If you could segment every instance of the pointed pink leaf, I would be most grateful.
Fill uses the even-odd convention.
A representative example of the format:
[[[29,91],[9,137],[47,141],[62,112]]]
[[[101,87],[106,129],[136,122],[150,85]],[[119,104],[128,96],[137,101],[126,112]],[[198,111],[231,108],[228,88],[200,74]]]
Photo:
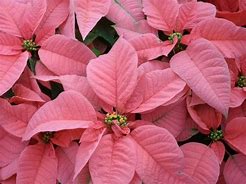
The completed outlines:
[[[184,170],[185,173],[192,176],[192,178],[196,180],[197,183],[210,184],[216,184],[217,181],[219,176],[220,170],[218,159],[212,149],[211,149],[205,145],[198,143],[188,143],[183,145],[182,144],[181,148],[184,154],[185,159]]]
[[[9,164],[15,160],[15,159],[19,157],[20,154],[25,147],[26,144],[22,142],[21,143],[21,139],[14,136],[10,134],[5,131],[0,127],[0,146],[1,144],[0,151],[0,168],[5,166]]]
[[[21,45],[22,45],[21,41],[18,37],[12,36],[12,35],[1,32],[0,33],[0,54],[3,55],[15,55],[21,53],[22,48]]]
[[[241,184],[246,183],[246,156],[242,154],[238,154],[231,156],[227,161],[224,168],[224,172],[223,172],[226,183],[227,184],[234,184],[236,183]]]
[[[22,22],[23,24],[23,21],[21,21],[22,16],[24,13],[24,7],[19,5],[21,4],[13,0],[2,0],[0,3],[0,30],[3,32],[16,36],[20,37],[22,36],[21,33],[20,26],[18,23]],[[16,18],[19,17],[18,19]]]
[[[18,79],[23,71],[26,65],[29,54],[28,52],[24,52],[18,55],[7,56],[1,55],[0,56],[0,95],[4,94],[7,90],[9,90]]]
[[[85,75],[85,73],[86,65],[88,64],[89,60],[95,58],[95,56],[91,50],[90,52],[90,49],[80,42],[66,37],[62,35],[54,35],[44,42],[40,50],[39,49],[39,54],[41,61],[49,70],[58,75],[65,75],[72,74],[81,75]]]
[[[41,40],[43,41],[51,35],[47,33],[51,33],[55,34],[55,29],[59,27],[61,23],[63,23],[67,17],[69,12],[68,11],[69,4],[69,0],[50,0],[52,1],[47,1],[47,6],[46,11],[40,23],[36,29],[34,35],[35,33],[36,37],[35,41],[39,43],[39,45]]]
[[[140,61],[146,61],[151,60],[163,55],[167,56],[171,50],[172,50],[176,43],[171,44],[169,41],[163,42],[155,35],[151,33],[146,33],[148,34],[141,34],[138,36],[134,37],[134,38],[129,40],[129,41],[135,49],[137,51],[138,57]]]
[[[214,19],[208,19],[201,22],[195,26],[190,35],[192,39],[203,38],[207,39],[208,40],[212,43],[222,52],[225,57],[230,58],[240,57],[246,54],[246,47],[243,46],[246,44],[246,30],[243,28],[236,26],[231,22],[224,19],[220,19],[216,18]]]
[[[181,79],[169,68],[168,69],[162,70],[158,70],[147,73],[143,76],[141,78],[138,83],[136,88],[127,104],[127,110],[136,113],[142,112],[154,109],[155,108],[166,103],[167,103],[174,98],[180,93],[182,92],[186,85],[186,83]]]
[[[213,107],[217,110],[227,116],[229,106],[230,94],[230,76],[229,72],[228,67],[223,57],[212,44],[208,41],[204,39],[199,39],[192,42],[185,51],[180,52],[173,57],[170,62],[170,65],[174,72],[178,74],[189,86],[194,92],[198,96],[203,100],[209,105]]]
[[[225,152],[225,147],[223,143],[219,141],[215,142],[213,142],[210,147],[211,147],[211,148],[215,153],[217,157],[220,164],[221,164],[224,158]]]
[[[18,3],[16,1],[15,6],[19,9],[24,9],[23,14],[18,13],[20,17],[17,17],[20,19],[18,23],[18,27],[19,27],[21,34],[22,32],[22,37],[25,39],[31,39],[34,34],[34,32],[37,27],[40,23],[45,13],[47,6],[47,5],[46,1],[34,0],[29,0],[29,1]],[[11,12],[15,19],[15,16],[16,12]],[[16,22],[18,21],[16,20],[15,20]]]
[[[34,114],[29,123],[26,129],[25,135],[23,137],[24,140],[27,140],[37,133],[43,131],[57,131],[67,129],[86,128],[91,125],[93,121],[96,121],[96,115],[95,111],[93,107],[85,97],[79,93],[74,91],[67,91],[62,93],[54,100],[50,101],[45,104]]]
[[[130,137],[126,136],[119,138],[121,139],[114,140],[112,135],[108,134],[103,137],[98,146],[96,150],[92,156],[89,162],[89,168],[91,175],[93,183],[124,184],[129,183],[133,177],[135,172],[136,157],[134,145]]]
[[[234,148],[244,154],[246,154],[246,141],[245,143],[246,137],[246,117],[238,117],[234,119],[233,119],[229,122],[226,125],[226,127],[224,131],[224,137],[227,142]]]
[[[183,163],[183,154],[178,146],[176,141],[174,137],[165,129],[150,125],[144,125],[146,126],[141,126],[132,131],[131,135],[134,141],[137,152],[137,158],[136,171],[139,176],[143,181],[145,183],[162,183],[169,184],[174,183],[185,184],[182,181],[181,167]]]
[[[186,123],[187,110],[186,109],[186,104],[183,100],[183,102],[179,103],[176,105],[172,105],[165,107],[162,106],[157,108],[153,111],[149,113],[143,114],[141,114],[142,119],[148,121],[152,122],[156,125],[162,127],[166,129],[175,137],[177,137],[182,131],[183,130]]]
[[[62,148],[58,147],[56,150],[56,154],[58,159],[57,178],[60,183],[72,183],[72,178],[74,170],[75,161],[75,157],[78,149],[78,145],[77,143],[73,143],[67,148]]]
[[[143,0],[143,10],[144,12],[147,16],[147,20],[149,24],[150,25],[155,28],[159,30],[166,31],[164,32],[172,33],[175,27],[176,21],[176,17],[177,19],[179,9],[179,5],[176,0],[166,0],[164,4],[162,0]]]
[[[15,84],[13,88],[12,89],[12,90],[15,95],[16,96],[13,96],[10,100],[10,102],[16,102],[14,103],[19,102],[17,103],[26,102],[45,102],[37,93],[26,87],[20,84]]]
[[[33,35],[33,32],[40,22],[46,10],[46,1],[34,0],[24,1],[8,0],[10,1],[4,0],[0,2],[1,11],[0,16],[1,21],[0,22],[0,30],[7,33],[11,34],[15,36],[22,37],[25,39],[31,39]]]
[[[107,18],[116,24],[117,27],[126,28],[124,29],[130,30],[134,30],[134,24],[137,24],[135,23],[144,19],[144,15],[142,11],[142,4],[140,0],[118,0],[116,1],[112,1],[109,11],[107,15]]]
[[[103,100],[110,105],[114,106],[119,110],[123,110],[124,106],[126,102],[129,98],[133,91],[136,85],[137,81],[137,55],[133,47],[122,38],[118,38],[120,39],[115,43],[113,47],[109,53],[105,55],[103,55],[96,59],[90,61],[88,65],[87,70],[88,81],[95,93]]]
[[[65,22],[60,26],[60,30],[62,34],[63,35],[64,35],[70,38],[75,39],[75,0],[70,0],[69,9],[69,14]]]
[[[1,99],[0,100],[0,107],[1,105],[0,112],[0,124],[5,130],[6,131],[11,134],[18,137],[22,137],[25,132],[28,122],[37,109],[35,106],[27,104],[13,105],[10,104],[7,100]]]
[[[53,148],[52,145],[46,144],[48,145],[42,144],[38,144],[34,145],[31,145],[27,147],[26,148],[22,153],[19,160],[19,164],[17,174],[17,184],[37,183],[41,183],[52,184],[56,183],[57,171],[57,159]]]
[[[16,174],[18,165],[18,158],[15,159],[9,164],[4,167],[1,167],[0,170],[0,181],[2,180],[6,180],[12,176]],[[2,182],[1,184],[3,184]]]
[[[204,133],[206,134],[210,132],[210,129],[217,129],[220,125],[222,121],[222,114],[217,111],[213,108],[207,105],[208,104],[203,104],[192,106],[189,105],[189,101],[188,103],[188,107],[187,108],[189,113],[191,117],[194,121],[199,127],[200,128],[199,130]],[[187,100],[188,102],[188,97]]]
[[[215,17],[216,13],[216,7],[209,3],[199,2],[188,2],[190,3],[185,3],[180,6],[179,13],[177,20],[178,26],[179,26],[178,29],[181,33],[184,29],[191,29],[198,23],[206,19],[213,18]]]
[[[76,16],[78,23],[79,29],[84,40],[88,34],[100,19],[108,13],[111,4],[111,0],[89,0],[91,1],[85,0],[76,0]]]
[[[96,149],[102,137],[106,130],[104,127],[103,128],[95,129],[92,128],[86,129],[82,136],[80,140],[80,144],[76,157],[75,167],[74,172],[75,173],[73,178],[76,178],[77,176],[85,166],[86,164],[89,160]]]

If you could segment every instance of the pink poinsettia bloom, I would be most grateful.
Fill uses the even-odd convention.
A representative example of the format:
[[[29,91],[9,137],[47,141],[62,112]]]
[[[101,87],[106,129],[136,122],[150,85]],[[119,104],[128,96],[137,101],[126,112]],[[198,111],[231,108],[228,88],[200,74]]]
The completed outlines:
[[[12,0],[8,1],[4,0],[0,2],[1,9],[0,14],[1,19],[0,22],[1,51],[0,53],[1,59],[0,66],[1,64],[0,79],[0,95],[4,94],[7,90],[11,88],[18,79],[25,68],[27,64],[27,60],[31,57],[31,52],[33,57],[34,52],[42,45],[43,41],[47,39],[51,35],[55,34],[55,30],[66,18],[68,13],[67,8],[69,2],[65,0],[61,0],[41,1],[36,0],[16,1]],[[30,63],[31,66],[34,63]]]
[[[216,10],[214,6],[208,3],[192,1],[185,1],[179,2],[175,0],[168,0],[165,4],[160,0],[143,0],[143,11],[147,17],[147,21],[149,25],[158,30],[162,31],[169,36],[169,41],[173,42],[175,37],[178,38],[179,42],[181,41],[184,30],[188,30],[192,29],[195,25],[203,20],[209,19],[215,16]]]
[[[79,145],[71,142],[80,138],[84,128],[91,126],[96,119],[96,114],[93,107],[90,104],[87,99],[78,93],[66,92],[59,95],[59,97],[52,101],[45,103],[32,117],[29,122],[22,139],[27,141],[31,139],[32,144],[26,147],[20,156],[17,171],[17,183],[26,183],[43,182],[49,184],[56,183],[56,179],[60,182],[72,182],[73,170],[75,162],[75,156]],[[78,176],[77,180],[80,180],[82,176]],[[71,168],[66,172],[67,167]],[[34,160],[39,160],[39,162],[35,162]],[[57,112],[51,111],[52,109]],[[82,112],[88,112],[86,113],[80,113]],[[31,162],[27,160],[33,160]]]
[[[93,183],[99,183],[103,182],[112,183],[128,183],[132,180],[151,182],[158,180],[159,182],[165,181],[169,183],[176,181],[183,183],[187,181],[193,182],[186,174],[181,174],[182,170],[183,155],[174,138],[167,130],[150,125],[140,126],[136,128],[130,133],[125,116],[114,113],[106,115],[102,121],[96,121],[96,112],[92,106],[79,92],[68,91],[60,94],[55,100],[48,102],[39,109],[34,115],[30,121],[23,139],[27,140],[34,136],[40,135],[48,143],[53,143],[64,149],[59,143],[54,141],[52,136],[56,137],[60,134],[62,130],[84,128],[91,126],[85,130],[80,139],[80,146],[77,153],[76,162],[74,162],[76,177],[85,166],[89,159],[89,170]],[[57,164],[57,160],[52,147],[48,144],[41,143],[35,145],[29,146],[24,150],[20,158],[17,173],[17,182],[24,183],[36,179],[36,181],[43,181],[47,183],[53,183],[58,176],[57,171],[53,166]],[[75,171],[70,167],[65,173],[63,163],[58,161],[58,168],[63,168],[63,178],[69,177],[72,182],[71,173]],[[149,164],[164,172],[156,172],[153,170],[148,170]],[[39,163],[27,161],[31,159],[34,160],[42,160]],[[58,155],[63,153],[58,153],[58,148],[55,148]],[[110,158],[112,164],[107,164]],[[136,157],[140,161],[136,164]],[[36,170],[41,171],[38,173],[44,173],[39,175]],[[44,179],[41,175],[47,176]]]
[[[245,139],[245,117],[238,117],[233,119],[226,123],[225,124],[222,118],[222,114],[217,111],[213,108],[201,101],[195,100],[189,96],[187,99],[187,105],[189,113],[194,121],[198,126],[198,130],[204,134],[208,135],[211,140],[211,148],[214,149],[220,162],[222,162],[225,154],[225,149],[224,144],[219,140],[223,140],[233,149],[244,154],[246,154],[244,139]]]

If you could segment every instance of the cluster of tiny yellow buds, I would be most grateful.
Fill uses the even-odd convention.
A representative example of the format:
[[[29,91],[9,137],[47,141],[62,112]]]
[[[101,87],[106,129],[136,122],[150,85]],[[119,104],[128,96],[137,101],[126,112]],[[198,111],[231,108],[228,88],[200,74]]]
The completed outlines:
[[[222,130],[215,130],[217,131],[213,131],[209,134],[209,138],[213,140],[213,141],[217,141],[223,138],[223,134]]]
[[[237,82],[237,86],[241,88],[246,87],[246,76],[240,76]]]
[[[33,51],[37,51],[38,49],[38,45],[32,40],[24,40],[22,46],[24,49],[30,52]]]
[[[168,38],[168,39],[172,44],[174,42],[174,38],[177,37],[178,38],[178,42],[180,42],[182,38],[182,34],[177,32],[170,34]]]
[[[119,126],[127,126],[128,122],[127,124],[127,117],[122,115],[120,115],[115,112],[111,113],[112,114],[108,113],[107,112],[105,119],[106,120],[104,120],[107,125],[112,125],[114,120],[116,120]]]
[[[49,143],[51,138],[55,137],[54,136],[54,132],[44,132],[42,135],[42,139],[45,144]]]

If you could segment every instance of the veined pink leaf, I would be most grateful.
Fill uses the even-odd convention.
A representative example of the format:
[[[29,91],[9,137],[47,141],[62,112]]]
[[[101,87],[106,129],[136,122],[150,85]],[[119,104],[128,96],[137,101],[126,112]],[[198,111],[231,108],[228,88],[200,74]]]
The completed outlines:
[[[185,161],[184,166],[184,172],[189,175],[193,177],[192,178],[196,180],[196,183],[211,184],[216,184],[217,181],[219,176],[220,171],[219,162],[215,154],[212,149],[203,144],[197,143],[189,143],[182,145],[181,148],[184,154]]]
[[[151,60],[163,55],[167,56],[171,51],[175,45],[176,43],[175,41],[172,45],[169,41],[163,42],[155,35],[151,33],[146,33],[148,34],[141,34],[138,36],[134,37],[134,38],[129,40],[129,41],[133,47],[134,47],[137,52],[139,60],[143,62],[145,62],[149,60]]]
[[[108,14],[106,15],[108,19],[115,23],[117,27],[124,28],[128,30],[134,30],[134,24],[139,21],[144,20],[144,15],[142,11],[142,4],[140,0],[118,0],[116,1],[112,1]]]
[[[23,71],[26,65],[29,55],[29,53],[28,52],[24,52],[18,55],[14,55],[8,56],[0,55],[0,95],[4,94],[5,92],[9,90],[18,79]]]
[[[147,16],[147,20],[149,24],[150,25],[154,28],[161,30],[165,32],[172,33],[175,27],[176,21],[176,19],[178,15],[179,9],[179,5],[177,1],[175,0],[166,0],[164,4],[162,0],[143,0],[143,10],[144,12]]]
[[[130,111],[134,113],[137,113],[146,111],[151,110],[161,105],[163,105],[168,102],[174,98],[181,92],[182,92],[186,85],[186,83],[181,79],[169,68],[166,69],[149,72],[142,76],[138,83],[136,88],[127,104],[127,109],[128,113]]]
[[[37,183],[41,183],[52,184],[56,183],[57,171],[57,159],[53,148],[52,145],[48,144],[47,145],[43,144],[38,144],[34,145],[31,145],[27,147],[26,148],[22,153],[19,159],[19,164],[17,174],[17,184]]]
[[[238,154],[231,156],[227,161],[224,168],[224,172],[223,172],[226,183],[227,184],[233,184],[237,183],[240,184],[246,183],[246,156],[242,154]]]
[[[9,133],[17,137],[21,138],[25,132],[28,122],[37,109],[35,106],[29,104],[11,105],[7,100],[1,99],[0,99],[0,107],[1,105],[0,112],[0,125]]]
[[[213,108],[206,104],[203,104],[192,106],[189,105],[189,100],[187,97],[187,108],[189,113],[191,117],[194,121],[199,127],[201,132],[202,132],[205,134],[209,133],[210,131],[210,129],[217,129],[220,125],[222,121],[222,114],[217,111]]]
[[[44,15],[40,23],[36,29],[34,33],[36,36],[36,37],[35,41],[39,43],[40,45],[40,41],[43,41],[53,34],[49,34],[47,33],[51,33],[55,34],[55,30],[60,24],[64,22],[67,17],[69,12],[68,10],[69,4],[69,0],[50,0],[52,1],[47,1],[47,7]]]
[[[68,38],[62,35],[54,35],[44,42],[40,50],[39,49],[39,54],[41,61],[49,70],[58,75],[67,75],[72,74],[81,75],[85,75],[86,65],[88,64],[89,60],[95,58],[95,56],[91,50],[87,47],[83,44],[82,44],[78,41]]]
[[[11,10],[11,14],[14,18],[17,23],[18,19],[19,19],[18,26],[23,38],[26,39],[31,39],[33,35],[35,30],[40,23],[47,9],[47,1],[33,0],[30,1],[22,2],[15,1],[14,5],[15,6],[10,8],[18,7],[18,10]],[[23,12],[19,13],[19,16],[21,17],[17,17],[16,12],[16,11],[20,11],[20,9],[23,9]],[[15,17],[16,15],[16,19]]]
[[[192,31],[191,30],[190,38],[193,39],[204,38],[208,40],[212,43],[222,52],[225,57],[230,58],[236,58],[245,55],[246,51],[246,47],[243,46],[246,44],[246,30],[243,28],[236,26],[231,22],[224,19],[221,19],[216,18],[212,19],[208,19],[203,21],[196,25]]]
[[[210,147],[211,147],[211,148],[215,153],[217,157],[220,164],[221,164],[224,158],[225,152],[225,147],[223,143],[219,141],[215,142],[213,142]]]
[[[21,44],[22,46],[21,40],[17,37],[13,36],[9,34],[3,33],[5,32],[0,32],[0,54],[3,55],[15,55],[20,54],[22,49]]]
[[[67,91],[62,93],[54,100],[50,101],[45,104],[34,114],[29,123],[26,129],[25,135],[23,137],[24,140],[28,140],[35,134],[42,131],[57,131],[67,129],[86,128],[91,125],[93,121],[96,121],[96,115],[95,111],[93,107],[85,97],[79,93],[74,91]]]
[[[16,174],[18,165],[18,158],[17,158],[12,161],[12,162],[5,166],[0,168],[0,181],[5,180],[6,180],[12,176]],[[0,183],[2,184],[2,182]]]
[[[76,3],[76,16],[81,35],[82,35],[83,39],[85,39],[88,34],[100,19],[108,13],[111,4],[111,0],[89,0],[91,1],[85,0],[76,0],[75,5]]]
[[[42,19],[42,17],[46,10],[46,1],[33,0],[31,1],[22,1],[22,2],[14,0],[2,0],[0,3],[1,10],[0,17],[0,30],[7,33],[14,35],[14,36],[23,37],[26,39],[31,39],[33,32]]]
[[[246,137],[246,117],[238,117],[231,120],[231,121],[227,123],[225,128],[224,135],[225,140],[234,148],[242,153],[246,155],[246,141],[245,143]]]
[[[131,135],[135,143],[135,148],[137,152],[137,158],[136,171],[139,176],[143,181],[145,183],[161,183],[170,184],[177,183],[181,184],[187,183],[182,181],[184,175],[181,172],[181,167],[183,163],[183,154],[179,147],[178,147],[177,143],[175,139],[168,131],[163,128],[158,127],[150,125],[144,125],[146,126],[141,126],[132,131]]]
[[[73,178],[76,178],[81,171],[85,166],[96,149],[103,135],[106,130],[103,126],[102,128],[96,129],[92,128],[86,129],[82,136],[80,140],[80,145],[77,152],[75,166],[74,173],[75,173]]]
[[[58,181],[65,184],[66,183],[73,183],[72,180],[73,180],[72,176],[73,176],[75,161],[75,157],[78,149],[78,145],[77,143],[73,143],[67,148],[62,148],[58,147],[56,150],[56,154],[58,159],[58,165],[57,172],[58,170],[57,177]]]
[[[15,160],[15,159],[19,157],[20,154],[25,147],[26,144],[22,142],[21,143],[21,139],[10,134],[5,131],[0,126],[0,146],[1,144],[0,151],[0,168],[1,168],[9,164]]]
[[[75,39],[75,0],[70,0],[69,9],[69,14],[67,18],[64,23],[60,26],[60,28],[62,35],[64,35],[70,38]]]
[[[87,68],[87,75],[88,81],[95,93],[103,100],[110,105],[116,107],[120,111],[124,110],[124,106],[132,93],[136,85],[137,81],[137,55],[133,47],[126,41],[122,38],[119,39],[114,45],[110,52],[108,54],[100,56],[99,58],[91,60]]]
[[[185,29],[192,29],[195,25],[203,20],[211,18],[214,18],[216,14],[216,7],[213,5],[209,3],[199,2],[188,2],[190,3],[185,3],[180,6],[179,13],[177,20],[178,28],[177,26],[176,31],[180,31],[181,32]]]
[[[153,111],[149,113],[143,114],[141,114],[142,119],[148,121],[152,122],[156,125],[160,127],[162,127],[166,129],[175,137],[177,137],[182,131],[183,130],[186,123],[187,110],[186,109],[186,104],[184,101],[175,105],[171,105],[166,107],[162,106],[157,108]]]
[[[208,41],[204,39],[199,39],[194,41],[188,46],[186,50],[179,53],[174,56],[170,61],[170,65],[174,72],[178,74],[189,86],[194,92],[198,96],[203,100],[209,105],[213,107],[217,110],[227,116],[229,106],[230,96],[230,76],[228,68],[226,63],[223,57],[212,44]]]
[[[15,95],[16,96],[13,96],[10,100],[10,102],[16,102],[14,103],[19,102],[17,103],[26,102],[45,102],[37,93],[26,87],[20,84],[15,84],[13,88],[12,89],[12,90]]]
[[[109,134],[103,137],[95,152],[93,154],[89,162],[89,168],[91,175],[92,181],[93,183],[124,184],[129,183],[133,177],[135,172],[136,158],[134,143],[132,141],[129,136],[124,136],[119,139],[114,140],[113,135]]]

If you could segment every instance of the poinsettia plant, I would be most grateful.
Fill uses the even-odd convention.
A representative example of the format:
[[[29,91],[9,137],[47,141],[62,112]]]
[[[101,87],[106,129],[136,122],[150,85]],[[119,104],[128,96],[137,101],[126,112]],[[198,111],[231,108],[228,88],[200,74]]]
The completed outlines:
[[[246,184],[246,42],[245,15],[246,1],[195,0],[32,0],[1,0],[0,6],[0,183],[7,184],[90,184],[174,184],[224,184]]]

